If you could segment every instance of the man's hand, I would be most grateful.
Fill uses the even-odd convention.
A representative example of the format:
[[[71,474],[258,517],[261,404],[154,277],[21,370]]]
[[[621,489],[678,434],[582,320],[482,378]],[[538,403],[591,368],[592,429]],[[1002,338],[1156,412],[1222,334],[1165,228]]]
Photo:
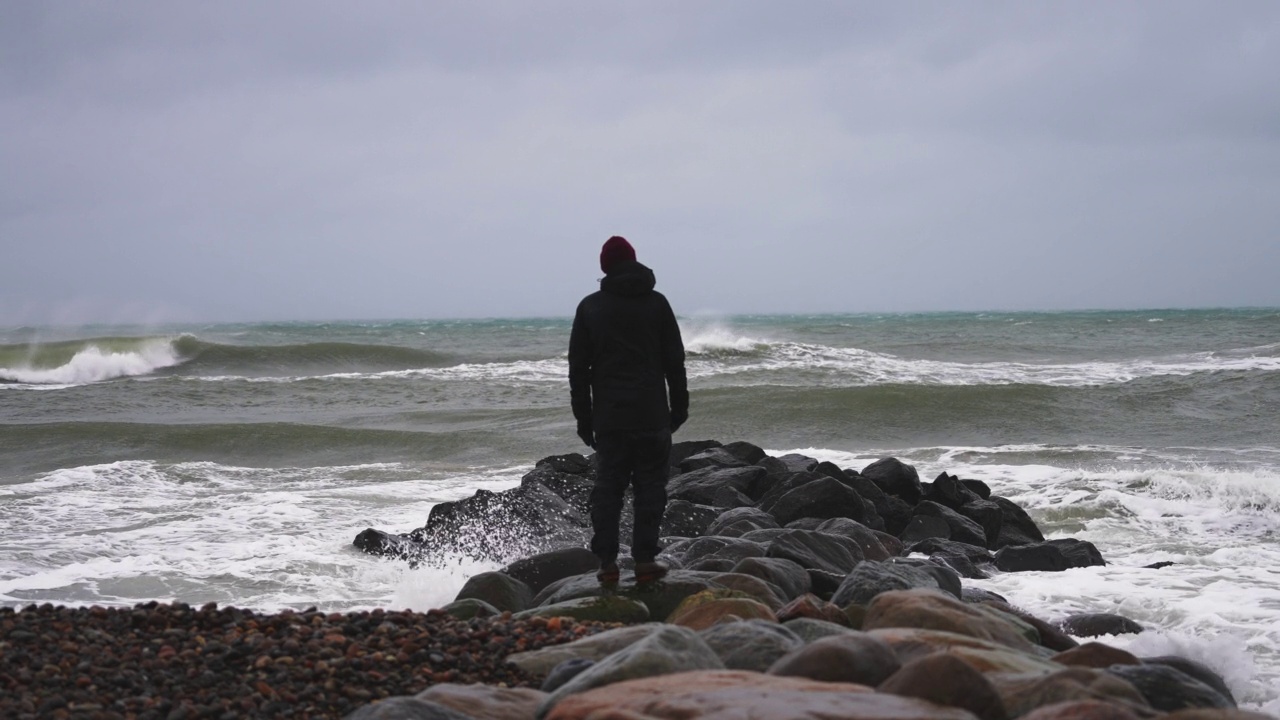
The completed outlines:
[[[579,421],[577,424],[577,434],[585,444],[593,449],[595,448],[595,440],[591,421]]]
[[[688,420],[688,411],[686,410],[681,411],[672,409],[670,417],[670,431],[673,433],[677,431],[679,427],[683,425]]]

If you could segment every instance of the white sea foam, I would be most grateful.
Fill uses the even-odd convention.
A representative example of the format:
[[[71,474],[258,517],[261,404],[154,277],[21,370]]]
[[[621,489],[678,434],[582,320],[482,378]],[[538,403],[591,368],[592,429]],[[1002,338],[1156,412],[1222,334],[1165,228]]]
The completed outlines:
[[[64,387],[104,381],[116,378],[147,375],[157,370],[179,364],[182,360],[175,348],[172,339],[154,339],[142,342],[137,349],[126,351],[104,351],[96,345],[88,345],[79,351],[65,364],[52,368],[12,367],[0,369],[0,380],[33,385],[54,385]]]

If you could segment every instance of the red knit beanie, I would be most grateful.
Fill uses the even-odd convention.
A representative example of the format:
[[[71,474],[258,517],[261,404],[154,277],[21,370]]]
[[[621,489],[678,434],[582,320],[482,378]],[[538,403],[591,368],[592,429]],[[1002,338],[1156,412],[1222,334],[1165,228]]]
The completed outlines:
[[[625,261],[635,261],[636,257],[634,249],[626,239],[620,236],[613,236],[604,243],[600,256],[600,263],[602,271],[607,275],[619,263]]]

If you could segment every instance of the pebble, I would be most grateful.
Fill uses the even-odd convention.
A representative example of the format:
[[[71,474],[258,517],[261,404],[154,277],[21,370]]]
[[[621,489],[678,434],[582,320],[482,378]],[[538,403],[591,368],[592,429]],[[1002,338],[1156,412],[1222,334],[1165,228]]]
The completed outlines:
[[[341,718],[370,701],[398,695],[413,695],[439,682],[474,683],[537,689],[543,680],[504,662],[509,654],[569,642],[619,625],[538,618],[515,621],[510,614],[461,621],[441,612],[386,611],[323,613],[313,609],[268,614],[211,604],[195,609],[183,603],[163,604],[153,602],[130,608],[71,608],[46,604],[22,609],[0,608],[0,717],[17,719],[69,716],[82,720],[156,720],[203,717],[286,718]]]

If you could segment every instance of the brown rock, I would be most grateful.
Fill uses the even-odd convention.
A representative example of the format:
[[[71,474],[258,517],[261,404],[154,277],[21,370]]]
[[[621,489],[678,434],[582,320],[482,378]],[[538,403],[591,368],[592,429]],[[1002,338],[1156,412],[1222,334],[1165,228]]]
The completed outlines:
[[[779,658],[768,670],[768,675],[798,677],[827,682],[841,682],[875,686],[898,671],[901,665],[891,649],[883,642],[865,633],[851,631],[818,639]]]
[[[936,652],[945,651],[963,660],[980,672],[1027,673],[1037,673],[1046,674],[1060,670],[1064,667],[1033,654],[1023,653],[993,642],[950,632],[912,628],[884,628],[871,631],[871,635],[883,641],[892,648],[899,661],[905,664]]]
[[[682,626],[697,630],[705,629],[719,622],[736,620],[757,619],[777,622],[777,617],[768,606],[756,600],[742,597],[718,597],[716,591],[704,591],[688,597],[667,619],[668,623]]]
[[[1138,715],[1123,706],[1095,700],[1087,700],[1058,703],[1041,707],[1024,716],[1019,720],[1140,720]]]
[[[1143,661],[1127,651],[1097,642],[1091,642],[1080,645],[1076,648],[1053,655],[1052,660],[1063,665],[1104,669],[1114,664],[1127,665],[1141,665]]]
[[[990,641],[1024,652],[1034,652],[1034,645],[1020,632],[1018,627],[997,617],[992,613],[969,605],[954,597],[935,590],[914,589],[881,593],[870,603],[861,628],[868,631],[880,628],[903,627],[946,631]]]
[[[924,700],[940,705],[968,710],[983,720],[1007,720],[1008,716],[999,694],[985,676],[963,660],[945,652],[939,652],[918,659],[904,666],[877,687],[877,691]]]
[[[730,572],[716,575],[711,578],[713,582],[720,586],[746,594],[770,607],[775,612],[785,604],[780,594],[781,591],[770,583],[751,575]]]
[[[1154,713],[1141,693],[1130,683],[1103,671],[1090,668],[1071,667],[1046,675],[1007,675],[994,674],[988,676],[1000,694],[1006,709],[1011,716],[1018,717],[1038,708],[1053,704],[1074,701],[1095,700],[1124,706],[1132,712],[1142,715],[1150,715]]]
[[[806,679],[772,676],[743,671],[696,671],[623,682],[567,697],[552,709],[545,720],[663,720],[740,720],[747,717],[756,720],[975,720],[975,716],[963,710],[941,707],[920,700],[873,692],[862,685],[818,682]]]
[[[841,608],[829,602],[824,601],[811,593],[807,593],[792,601],[777,611],[777,617],[780,622],[785,622],[792,619],[803,617],[831,622],[848,626],[849,618]]]
[[[479,684],[468,685],[446,683],[435,685],[416,695],[417,699],[439,704],[477,718],[485,718],[489,720],[528,720],[534,716],[538,707],[547,698],[547,693],[525,688],[504,688]]]
[[[1255,712],[1236,709],[1223,709],[1196,708],[1176,711],[1163,716],[1160,720],[1275,720],[1274,716]]]
[[[980,604],[1014,616],[1027,623],[1036,629],[1039,635],[1039,643],[1043,646],[1055,651],[1065,651],[1076,647],[1080,644],[1057,627],[1021,609],[997,600],[989,600]]]

